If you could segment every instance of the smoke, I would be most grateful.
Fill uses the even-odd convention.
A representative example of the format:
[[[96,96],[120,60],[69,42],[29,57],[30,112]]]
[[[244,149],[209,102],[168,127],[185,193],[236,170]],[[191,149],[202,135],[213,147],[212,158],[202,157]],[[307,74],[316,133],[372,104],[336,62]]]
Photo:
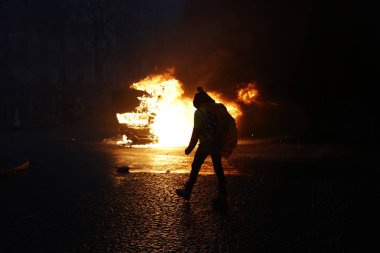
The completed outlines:
[[[155,63],[162,70],[170,66],[174,66],[176,70],[176,75],[186,86],[186,92],[194,92],[197,86],[202,86],[211,90],[218,90],[233,99],[235,95],[237,85],[249,82],[255,82],[264,96],[273,95],[274,97],[278,95],[282,96],[287,93],[293,79],[293,74],[302,63],[299,56],[303,54],[302,40],[306,30],[307,18],[310,9],[308,1],[295,1],[295,3],[287,4],[280,1],[265,1],[261,2],[243,1],[188,1],[183,10],[182,16],[165,31],[166,36],[162,36],[161,50],[155,53]]]

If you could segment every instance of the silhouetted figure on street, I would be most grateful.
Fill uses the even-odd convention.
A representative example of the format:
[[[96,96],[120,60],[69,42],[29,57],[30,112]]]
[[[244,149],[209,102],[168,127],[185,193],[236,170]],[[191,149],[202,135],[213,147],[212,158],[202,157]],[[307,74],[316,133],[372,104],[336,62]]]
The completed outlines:
[[[186,155],[190,154],[198,142],[198,139],[200,143],[195,154],[189,178],[183,189],[177,189],[176,193],[185,200],[189,200],[200,169],[206,158],[210,155],[213,163],[214,170],[218,179],[218,197],[213,201],[226,203],[227,192],[226,185],[226,181],[222,165],[222,157],[228,158],[236,146],[237,140],[237,134],[235,120],[228,112],[224,104],[218,103],[199,87],[198,90],[194,97],[193,104],[196,109],[194,116],[194,126],[190,142],[188,146],[185,150]]]

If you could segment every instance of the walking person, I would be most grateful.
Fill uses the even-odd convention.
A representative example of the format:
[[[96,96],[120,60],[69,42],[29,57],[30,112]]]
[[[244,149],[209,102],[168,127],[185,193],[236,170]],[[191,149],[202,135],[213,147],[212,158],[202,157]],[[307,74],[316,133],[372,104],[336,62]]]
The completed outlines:
[[[222,157],[228,158],[236,146],[237,140],[237,132],[234,118],[229,114],[225,106],[221,103],[217,103],[199,86],[198,91],[195,95],[193,100],[193,104],[196,109],[194,116],[194,125],[191,138],[188,146],[185,150],[186,155],[190,154],[198,142],[199,140],[199,145],[196,151],[191,167],[191,173],[183,189],[177,189],[176,194],[189,202],[189,200],[200,169],[206,158],[210,155],[213,163],[214,170],[218,179],[218,195],[214,202],[221,202],[226,203],[227,197],[226,181],[222,164]]]

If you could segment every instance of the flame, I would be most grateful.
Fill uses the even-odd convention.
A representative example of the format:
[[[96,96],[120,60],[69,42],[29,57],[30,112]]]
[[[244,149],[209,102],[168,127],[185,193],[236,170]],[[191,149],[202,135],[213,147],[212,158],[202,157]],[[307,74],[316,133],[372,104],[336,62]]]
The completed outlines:
[[[135,112],[117,114],[117,118],[120,124],[126,124],[128,127],[140,129],[148,128],[150,133],[156,137],[155,146],[163,147],[174,146],[186,146],[189,142],[193,126],[193,118],[195,109],[190,98],[184,96],[183,84],[168,73],[149,76],[142,80],[131,85],[130,88],[138,90],[144,91],[148,94],[138,97],[140,105],[135,108]],[[226,102],[221,95],[215,92],[208,92],[217,102],[223,103],[234,118],[238,118],[242,114],[238,105],[233,102]],[[131,141],[127,136],[123,136],[123,140],[118,143],[130,145]]]
[[[125,135],[123,135],[122,138],[122,140],[117,141],[117,145],[127,146],[131,146],[133,142],[131,141],[133,140],[127,139],[129,138]]]
[[[184,92],[181,83],[168,73],[164,74],[149,76],[139,82],[132,84],[129,88],[144,91],[148,94],[138,97],[140,104],[134,111],[130,113],[116,114],[120,124],[127,124],[129,127],[148,128],[151,134],[157,137],[157,144],[160,146],[183,146],[187,144],[191,134],[193,123],[193,115],[194,111],[192,107],[192,100],[183,96]]]
[[[122,124],[128,124],[133,127],[138,127],[138,128],[147,126],[149,123],[149,117],[147,114],[143,113],[136,112],[134,113],[127,113],[119,114],[118,112],[117,116],[118,122]]]
[[[258,91],[253,83],[249,83],[245,86],[247,87],[240,88],[237,92],[237,97],[239,102],[243,102],[245,104],[251,104],[255,102],[256,102],[256,98],[258,95]]]
[[[227,100],[223,98],[222,94],[219,93],[215,91],[208,91],[210,92],[206,92],[215,100],[216,103],[222,103],[226,106],[227,110],[235,120],[238,120],[242,115],[241,109],[240,108],[238,104],[232,101],[227,101]]]

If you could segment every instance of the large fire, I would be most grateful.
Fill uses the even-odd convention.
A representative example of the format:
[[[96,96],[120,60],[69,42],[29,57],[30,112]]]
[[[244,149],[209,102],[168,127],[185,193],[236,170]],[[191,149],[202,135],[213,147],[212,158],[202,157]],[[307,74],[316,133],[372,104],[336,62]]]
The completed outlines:
[[[192,99],[184,96],[183,85],[169,73],[149,76],[137,83],[132,84],[129,88],[144,91],[148,94],[138,97],[140,105],[132,112],[117,114],[117,118],[120,124],[125,124],[128,128],[143,129],[147,129],[154,137],[153,144],[161,147],[168,146],[186,146],[189,141],[193,125],[193,117],[195,109],[192,104]],[[235,102],[229,101],[225,101],[220,94],[213,92],[208,92],[216,101],[224,104],[232,116],[236,119],[242,115],[240,108]],[[119,143],[132,143],[128,135],[124,135],[123,140]]]

